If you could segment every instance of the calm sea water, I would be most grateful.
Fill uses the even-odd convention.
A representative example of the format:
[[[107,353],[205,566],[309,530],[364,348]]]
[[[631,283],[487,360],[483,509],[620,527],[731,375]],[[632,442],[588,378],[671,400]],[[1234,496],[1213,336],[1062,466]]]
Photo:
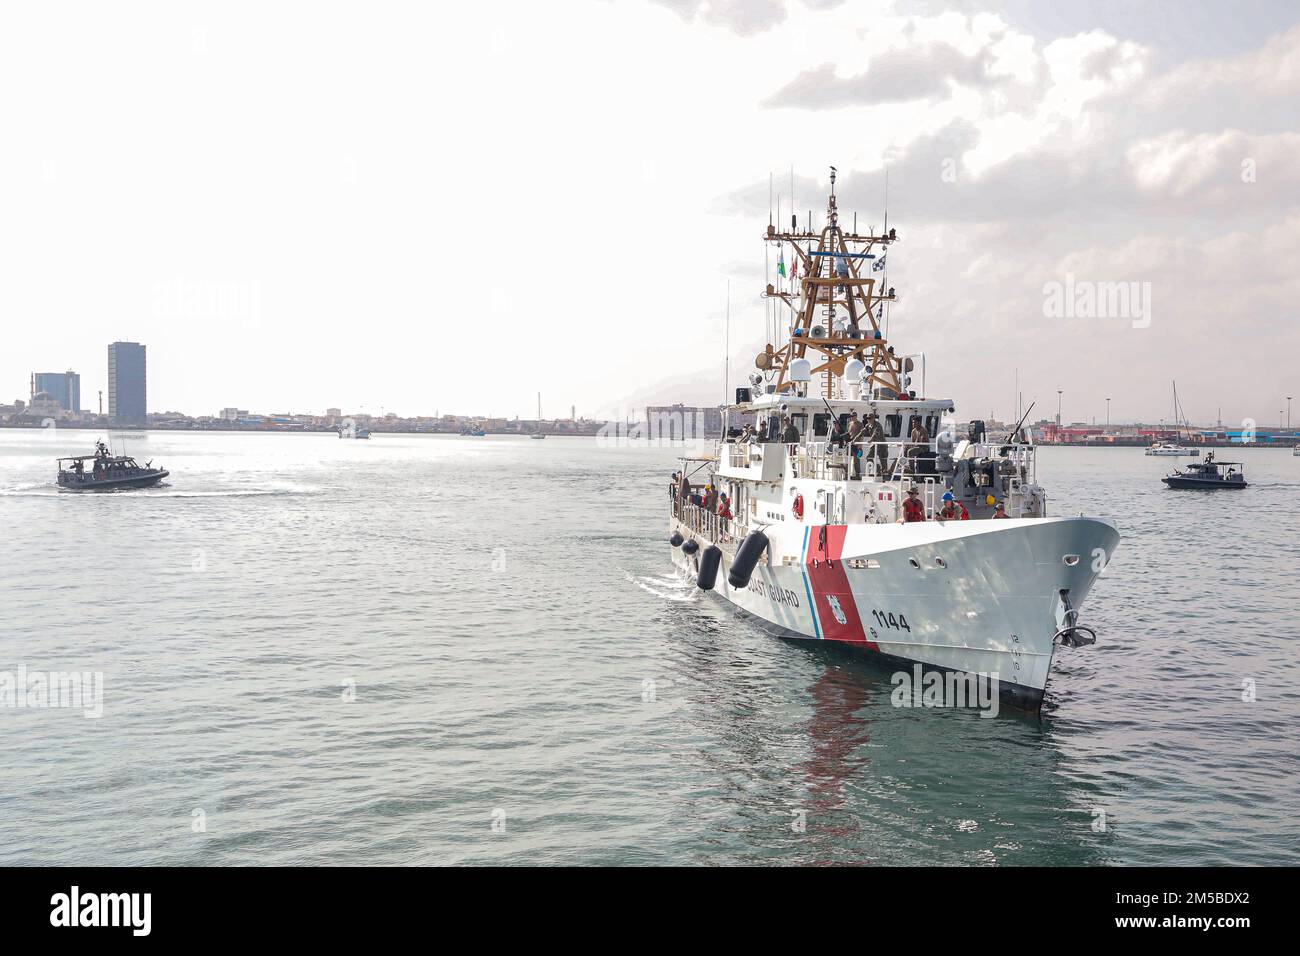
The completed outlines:
[[[1053,512],[1111,515],[1125,538],[1082,615],[1101,632],[1097,646],[1059,653],[1042,719],[891,707],[889,671],[843,651],[768,637],[669,573],[664,512],[674,449],[606,449],[591,440],[380,436],[368,442],[313,435],[149,433],[127,441],[127,452],[172,469],[169,485],[151,491],[92,496],[57,492],[52,459],[90,450],[95,433],[0,431],[0,671],[84,670],[104,673],[103,717],[68,709],[0,709],[0,863],[206,864],[721,863],[1176,864],[1300,862],[1300,655],[1297,651],[1299,459],[1282,452],[1242,451],[1253,486],[1243,492],[1172,493],[1157,481],[1171,464],[1133,450],[1043,449],[1039,466]]]

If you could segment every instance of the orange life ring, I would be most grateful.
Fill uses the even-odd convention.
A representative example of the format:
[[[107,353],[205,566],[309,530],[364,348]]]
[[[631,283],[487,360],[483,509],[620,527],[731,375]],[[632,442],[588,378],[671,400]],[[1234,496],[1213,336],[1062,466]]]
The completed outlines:
[[[795,517],[800,519],[803,517],[804,507],[803,498],[801,494],[796,494],[795,498],[792,504],[792,511]]]

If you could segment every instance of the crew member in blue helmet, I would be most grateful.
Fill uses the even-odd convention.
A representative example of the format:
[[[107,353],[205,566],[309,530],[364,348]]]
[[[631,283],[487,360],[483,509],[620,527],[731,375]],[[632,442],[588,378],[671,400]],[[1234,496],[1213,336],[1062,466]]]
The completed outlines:
[[[941,520],[969,520],[969,513],[964,504],[956,500],[952,492],[945,492],[942,498],[943,503],[938,516]]]

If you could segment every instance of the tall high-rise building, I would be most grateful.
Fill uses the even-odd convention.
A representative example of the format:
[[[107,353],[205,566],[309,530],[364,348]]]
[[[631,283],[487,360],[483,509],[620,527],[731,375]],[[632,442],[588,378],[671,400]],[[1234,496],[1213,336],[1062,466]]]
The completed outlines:
[[[78,373],[70,370],[63,373],[32,373],[32,397],[41,392],[46,392],[58,399],[61,409],[75,413],[80,411],[80,377]]]
[[[113,342],[108,347],[109,417],[111,421],[126,424],[142,424],[146,422],[146,347],[136,342]]]

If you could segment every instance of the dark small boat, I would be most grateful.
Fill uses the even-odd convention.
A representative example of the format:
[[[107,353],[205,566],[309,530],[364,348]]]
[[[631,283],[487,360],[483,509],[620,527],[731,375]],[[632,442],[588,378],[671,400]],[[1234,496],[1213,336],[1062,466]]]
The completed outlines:
[[[103,442],[98,442],[96,454],[56,459],[59,467],[57,482],[60,487],[72,491],[106,491],[147,487],[155,484],[170,474],[167,470],[152,467],[151,461],[141,466],[130,456],[112,456]]]
[[[1242,463],[1216,461],[1212,452],[1203,463],[1191,463],[1182,471],[1176,471],[1161,480],[1171,488],[1180,489],[1200,489],[1243,488],[1247,487]]]

